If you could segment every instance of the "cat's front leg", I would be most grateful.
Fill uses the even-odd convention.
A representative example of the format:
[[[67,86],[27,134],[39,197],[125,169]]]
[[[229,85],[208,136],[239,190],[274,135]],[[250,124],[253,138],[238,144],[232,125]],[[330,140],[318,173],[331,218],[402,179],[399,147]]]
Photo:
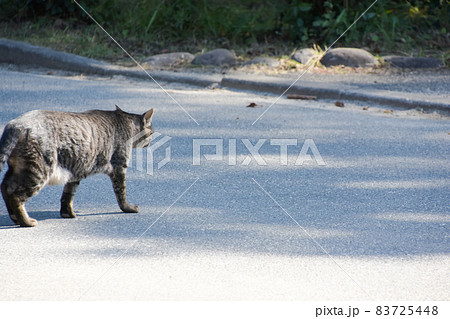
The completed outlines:
[[[114,191],[120,208],[123,212],[130,213],[138,213],[139,211],[138,206],[129,204],[126,198],[126,168],[120,167],[114,167],[112,173],[109,175],[111,179],[113,186]]]
[[[73,218],[77,217],[73,210],[73,199],[76,192],[76,190],[79,185],[80,181],[75,181],[77,182],[71,182],[66,184],[64,187],[63,193],[61,199],[61,206],[60,213],[61,217],[66,218]]]

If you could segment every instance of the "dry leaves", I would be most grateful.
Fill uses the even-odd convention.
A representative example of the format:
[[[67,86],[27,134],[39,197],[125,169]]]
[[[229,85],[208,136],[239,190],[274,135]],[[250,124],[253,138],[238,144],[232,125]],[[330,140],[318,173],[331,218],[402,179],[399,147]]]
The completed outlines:
[[[287,94],[287,99],[293,99],[310,100],[317,100],[317,96],[307,95],[290,94],[288,96]]]

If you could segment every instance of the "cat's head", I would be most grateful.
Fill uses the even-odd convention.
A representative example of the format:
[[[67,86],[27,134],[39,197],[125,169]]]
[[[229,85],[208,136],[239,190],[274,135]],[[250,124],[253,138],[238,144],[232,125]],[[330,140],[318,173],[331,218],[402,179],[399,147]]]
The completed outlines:
[[[154,111],[153,108],[146,112],[141,115],[137,115],[124,112],[116,105],[116,111],[123,115],[127,116],[132,116],[133,118],[134,125],[132,138],[128,141],[132,142],[132,148],[144,148],[149,146],[153,132],[152,123],[152,119]]]
[[[133,143],[133,147],[140,147],[144,148],[149,146],[151,141],[151,139],[153,132],[152,123],[152,119],[154,111],[153,108],[141,115],[140,121],[139,134],[140,138],[135,141],[135,143]]]

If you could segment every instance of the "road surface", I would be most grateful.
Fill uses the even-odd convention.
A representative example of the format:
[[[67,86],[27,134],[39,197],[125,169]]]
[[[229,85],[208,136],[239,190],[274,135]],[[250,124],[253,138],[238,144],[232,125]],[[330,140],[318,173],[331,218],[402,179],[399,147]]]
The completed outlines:
[[[113,110],[115,103],[127,112],[142,113],[154,106],[153,126],[156,132],[152,152],[135,153],[127,176],[129,202],[140,205],[139,215],[119,212],[108,176],[98,175],[82,181],[75,199],[76,219],[61,219],[58,212],[62,186],[47,187],[27,203],[28,214],[39,221],[35,228],[18,228],[9,220],[4,203],[0,202],[0,300],[447,300],[450,292],[450,211],[450,122],[447,117],[410,110],[387,110],[369,103],[355,104],[345,101],[345,107],[336,107],[333,100],[309,101],[280,99],[272,106],[277,96],[163,83],[164,91],[151,81],[132,81],[125,78],[104,79],[41,73],[22,73],[2,67],[0,71],[0,128],[22,113],[35,109],[82,111],[93,109]]]

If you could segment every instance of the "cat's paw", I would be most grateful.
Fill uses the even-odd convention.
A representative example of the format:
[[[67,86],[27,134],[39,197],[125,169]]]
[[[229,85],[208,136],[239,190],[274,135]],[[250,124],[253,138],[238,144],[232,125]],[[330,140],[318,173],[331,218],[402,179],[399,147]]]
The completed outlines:
[[[33,227],[37,225],[37,220],[36,220],[32,218],[27,218],[27,219],[21,222],[19,222],[19,225],[22,227]]]
[[[135,205],[134,205],[127,204],[122,207],[121,208],[122,211],[126,213],[139,213],[139,207]]]
[[[61,208],[60,212],[60,216],[63,218],[75,218],[76,216],[76,214],[72,211],[74,210],[65,209]]]

